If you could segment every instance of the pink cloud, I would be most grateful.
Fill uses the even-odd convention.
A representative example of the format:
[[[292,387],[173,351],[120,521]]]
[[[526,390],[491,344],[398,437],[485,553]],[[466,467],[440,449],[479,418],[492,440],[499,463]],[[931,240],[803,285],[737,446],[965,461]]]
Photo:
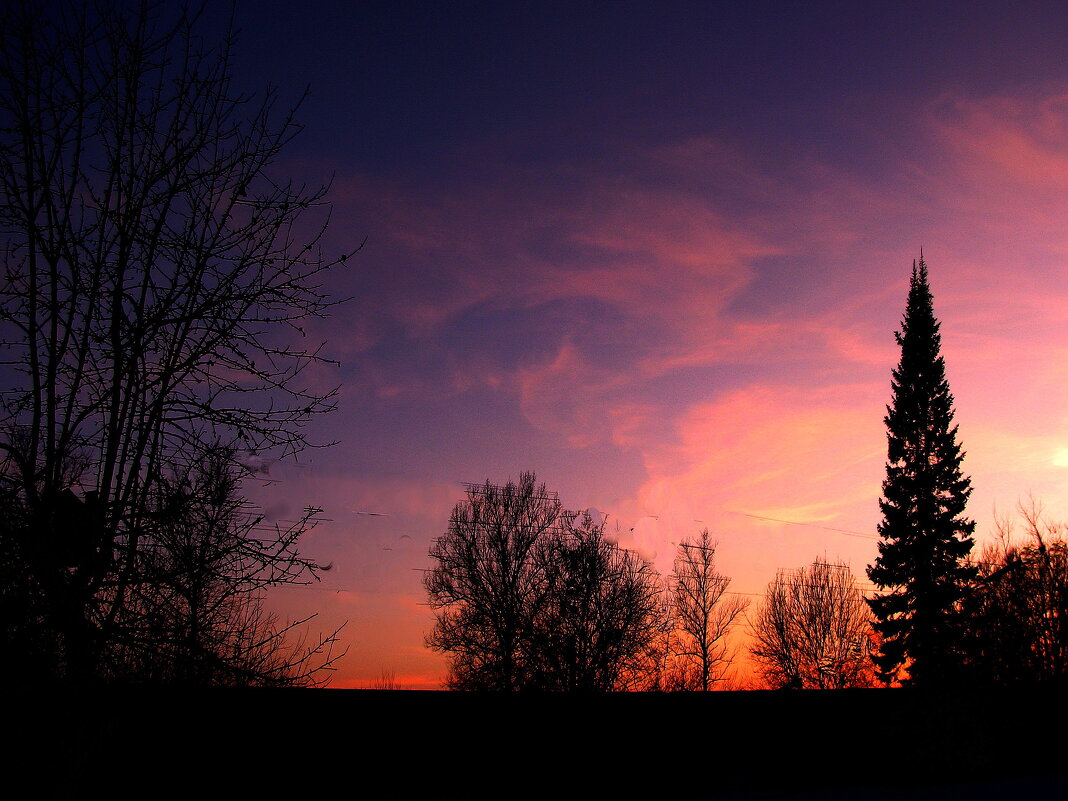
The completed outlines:
[[[821,390],[791,386],[764,386],[740,390],[709,403],[692,407],[676,420],[677,437],[673,442],[646,443],[645,455],[648,477],[624,516],[639,520],[631,545],[657,550],[656,564],[663,571],[670,570],[676,543],[706,527],[720,538],[720,556],[746,591],[760,591],[776,567],[804,564],[830,543],[860,560],[871,541],[839,536],[819,526],[872,529],[886,437],[881,424],[881,393],[870,387],[844,386]],[[759,517],[814,524],[807,528],[791,528]]]
[[[955,159],[952,169],[959,181],[983,185],[995,183],[1047,193],[1068,188],[1068,94],[1055,93],[1031,98],[997,96],[982,98],[943,98],[935,105],[932,129],[945,146],[947,155]]]
[[[599,410],[606,408],[608,392],[614,387],[626,381],[623,377],[589,362],[572,343],[564,343],[551,361],[519,369],[516,378],[518,387],[520,408],[527,420],[543,430],[563,434],[574,446],[582,447],[596,440],[609,436],[609,422]]]

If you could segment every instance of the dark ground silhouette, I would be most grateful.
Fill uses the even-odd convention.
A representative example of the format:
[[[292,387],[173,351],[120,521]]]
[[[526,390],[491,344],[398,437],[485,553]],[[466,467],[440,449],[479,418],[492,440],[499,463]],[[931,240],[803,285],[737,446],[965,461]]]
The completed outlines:
[[[859,690],[691,694],[485,695],[472,693],[278,689],[181,691],[123,687],[92,691],[45,688],[6,691],[6,727],[18,744],[4,754],[9,787],[23,780],[45,796],[97,788],[119,797],[212,792],[271,797],[302,795],[377,798],[718,798],[939,798],[1064,797],[1068,790],[1068,768],[1063,761],[1066,694],[1063,688],[1029,687],[982,692],[925,693],[913,690]]]

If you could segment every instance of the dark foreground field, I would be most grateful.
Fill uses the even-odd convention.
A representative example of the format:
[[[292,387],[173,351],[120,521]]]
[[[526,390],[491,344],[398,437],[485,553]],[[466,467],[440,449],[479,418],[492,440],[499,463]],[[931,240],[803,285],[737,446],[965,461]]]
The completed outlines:
[[[113,797],[203,797],[440,798],[785,798],[950,799],[1068,797],[1068,761],[1065,754],[1066,693],[1060,687],[933,695],[900,690],[716,693],[710,695],[488,696],[470,694],[341,690],[260,690],[187,693],[139,689],[78,691],[7,690],[5,728],[17,744],[4,754],[6,786],[25,776],[36,796],[79,795],[93,787]]]

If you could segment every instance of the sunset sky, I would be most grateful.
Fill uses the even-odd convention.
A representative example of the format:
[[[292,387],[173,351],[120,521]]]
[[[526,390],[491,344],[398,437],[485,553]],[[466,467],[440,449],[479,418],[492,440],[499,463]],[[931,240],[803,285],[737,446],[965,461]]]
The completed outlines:
[[[326,284],[345,304],[309,331],[341,365],[318,373],[319,386],[342,385],[338,412],[315,423],[314,438],[339,444],[272,467],[267,513],[280,520],[306,504],[323,506],[327,520],[306,538],[305,552],[334,566],[319,585],[276,593],[271,603],[288,617],[319,611],[316,630],[348,621],[335,687],[360,687],[389,670],[404,687],[439,687],[446,663],[422,645],[433,620],[420,582],[432,538],[441,534],[466,482],[503,482],[531,469],[571,508],[594,507],[625,542],[669,573],[676,543],[707,526],[719,541],[719,566],[755,604],[778,568],[797,568],[819,557],[847,560],[859,577],[873,557],[887,439],[883,422],[912,262],[924,248],[973,496],[969,507],[981,542],[989,538],[994,518],[1033,493],[1053,520],[1068,520],[1068,12],[1064,3],[447,3],[298,3],[238,2],[235,79],[250,91],[273,83],[286,101],[311,88],[298,117],[306,128],[274,168],[303,182],[332,181],[328,250],[364,249]],[[205,33],[220,28],[226,17],[213,9],[205,16]]]

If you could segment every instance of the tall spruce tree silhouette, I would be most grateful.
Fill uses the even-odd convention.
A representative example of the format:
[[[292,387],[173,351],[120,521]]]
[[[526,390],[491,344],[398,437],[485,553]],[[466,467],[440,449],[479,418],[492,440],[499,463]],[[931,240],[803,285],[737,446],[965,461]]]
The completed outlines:
[[[975,568],[965,563],[973,545],[974,522],[962,517],[971,489],[970,478],[961,473],[963,454],[957,441],[957,428],[953,423],[953,403],[940,350],[940,325],[934,314],[926,267],[922,254],[918,264],[914,262],[909,295],[901,329],[895,336],[901,348],[900,362],[892,374],[892,401],[885,420],[888,430],[888,455],[881,507],[879,557],[867,570],[868,577],[885,593],[869,601],[883,645],[874,659],[883,680],[892,680],[903,666],[908,671],[904,682],[917,686],[939,686],[958,680],[961,668],[959,603],[969,582],[975,578]]]

